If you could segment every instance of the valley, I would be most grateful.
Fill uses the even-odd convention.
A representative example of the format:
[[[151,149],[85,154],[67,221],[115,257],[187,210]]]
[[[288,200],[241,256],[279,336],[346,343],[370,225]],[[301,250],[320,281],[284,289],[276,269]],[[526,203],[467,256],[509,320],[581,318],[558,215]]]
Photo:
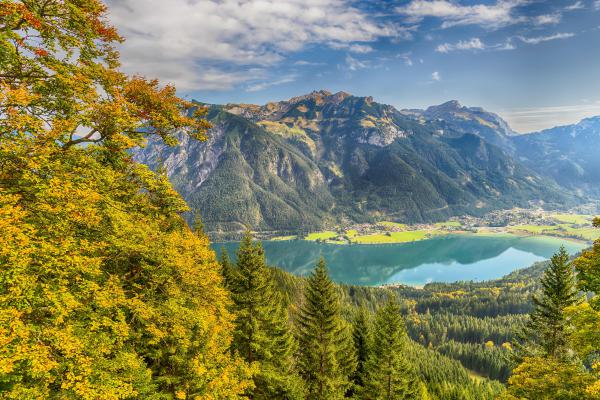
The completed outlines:
[[[502,235],[531,236],[551,236],[590,244],[600,236],[600,232],[592,227],[593,215],[546,211],[541,209],[532,210],[522,209],[512,209],[492,212],[481,217],[466,216],[454,218],[444,222],[411,225],[395,222],[383,221],[372,224],[356,224],[318,232],[313,232],[303,235],[261,235],[264,239],[277,241],[286,240],[303,240],[334,244],[371,244],[404,243],[425,240],[438,236],[451,234],[456,235],[462,234],[487,236]]]

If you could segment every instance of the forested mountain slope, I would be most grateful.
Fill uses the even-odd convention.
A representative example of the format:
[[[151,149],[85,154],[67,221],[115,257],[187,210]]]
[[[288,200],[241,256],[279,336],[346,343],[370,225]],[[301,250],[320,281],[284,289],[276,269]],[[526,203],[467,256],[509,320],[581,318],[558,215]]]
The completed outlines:
[[[492,115],[476,109],[468,109],[479,115],[474,122],[487,129],[472,130],[467,126],[438,119],[453,104],[420,112],[397,111],[393,106],[376,103],[369,97],[356,97],[343,92],[334,94],[321,91],[284,101],[260,106],[240,104],[210,107],[208,119],[214,125],[205,143],[183,140],[178,147],[168,148],[156,141],[135,155],[136,160],[153,166],[162,165],[176,188],[191,206],[202,214],[209,231],[235,231],[249,227],[260,230],[308,230],[341,220],[368,221],[384,216],[406,222],[419,222],[445,219],[452,215],[479,214],[498,208],[539,204],[569,205],[574,198],[561,192],[552,180],[542,177],[513,159],[506,150],[492,143],[491,125],[498,129],[507,128]],[[493,131],[497,144],[509,146],[508,130],[504,134]]]
[[[600,117],[586,118],[577,124],[557,127],[524,135],[517,136],[513,138],[519,160],[534,170],[549,175],[564,187],[581,194],[588,194],[597,198],[600,194]]]

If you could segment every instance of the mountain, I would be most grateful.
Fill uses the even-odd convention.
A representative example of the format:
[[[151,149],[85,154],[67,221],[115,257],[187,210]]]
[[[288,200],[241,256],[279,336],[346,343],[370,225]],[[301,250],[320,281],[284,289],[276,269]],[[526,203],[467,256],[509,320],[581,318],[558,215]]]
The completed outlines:
[[[514,146],[510,137],[517,135],[501,117],[494,113],[489,112],[479,107],[468,107],[461,105],[456,99],[442,104],[428,107],[426,110],[403,110],[404,113],[415,116],[430,121],[436,121],[444,130],[457,135],[468,133],[476,135],[482,138],[488,142],[501,148],[511,154],[514,152]]]
[[[562,194],[556,185],[510,157],[505,150],[485,139],[492,134],[481,126],[503,130],[502,122],[478,109],[466,109],[475,117],[475,122],[462,116],[462,106],[450,103],[423,111],[399,111],[392,106],[374,102],[371,97],[356,97],[344,92],[316,91],[306,95],[264,105],[234,104],[210,106],[208,118],[213,125],[207,142],[192,141],[183,137],[179,146],[170,148],[153,141],[134,158],[155,168],[161,163],[175,186],[192,208],[200,211],[209,230],[227,232],[250,228],[261,230],[293,231],[314,229],[341,221],[370,221],[386,218],[413,223],[446,219],[453,215],[480,214],[493,209],[536,204],[569,204],[573,199]],[[441,119],[447,112],[455,116],[452,121]],[[476,123],[478,128],[470,131],[467,123]]]
[[[541,174],[549,175],[561,185],[582,195],[586,194],[597,198],[600,197],[600,116],[587,118],[576,124],[552,128],[537,132],[517,136],[512,138],[519,160],[524,164]]]

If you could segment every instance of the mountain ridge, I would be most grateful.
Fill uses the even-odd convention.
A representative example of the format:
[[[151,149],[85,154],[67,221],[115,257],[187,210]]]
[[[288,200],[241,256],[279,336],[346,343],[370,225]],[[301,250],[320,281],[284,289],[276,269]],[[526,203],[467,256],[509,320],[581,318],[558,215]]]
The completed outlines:
[[[348,93],[320,90],[286,100],[259,105],[245,104],[209,105],[208,119],[214,125],[207,142],[194,142],[184,139],[178,147],[168,148],[155,141],[133,155],[136,160],[157,169],[160,159],[172,183],[192,208],[202,214],[208,229],[223,232],[243,230],[249,228],[265,231],[306,231],[346,221],[365,222],[386,218],[412,223],[442,220],[454,215],[471,214],[478,215],[494,209],[518,206],[556,206],[576,203],[576,198],[562,193],[554,183],[512,158],[512,137],[504,133],[500,117],[479,108],[467,108],[454,101],[423,110],[398,110],[393,106],[375,102],[371,96],[357,97]]]

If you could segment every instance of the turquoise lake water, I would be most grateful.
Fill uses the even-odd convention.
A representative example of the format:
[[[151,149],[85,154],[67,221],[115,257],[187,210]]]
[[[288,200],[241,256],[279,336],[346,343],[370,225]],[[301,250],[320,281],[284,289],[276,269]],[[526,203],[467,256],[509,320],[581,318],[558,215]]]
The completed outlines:
[[[327,262],[330,274],[335,281],[349,284],[374,285],[397,283],[412,285],[422,285],[429,282],[450,282],[462,280],[471,280],[478,281],[499,278],[517,269],[528,267],[535,262],[547,259],[563,244],[570,253],[575,253],[588,246],[584,244],[557,238],[541,237],[523,237],[508,235],[480,236],[472,235],[449,235],[411,243],[376,245],[345,245],[327,244],[305,241],[264,241],[263,245],[269,265],[276,266],[298,275],[306,275],[312,270],[319,257],[323,256]],[[234,242],[213,244],[218,253],[223,245],[234,260],[238,244]]]

